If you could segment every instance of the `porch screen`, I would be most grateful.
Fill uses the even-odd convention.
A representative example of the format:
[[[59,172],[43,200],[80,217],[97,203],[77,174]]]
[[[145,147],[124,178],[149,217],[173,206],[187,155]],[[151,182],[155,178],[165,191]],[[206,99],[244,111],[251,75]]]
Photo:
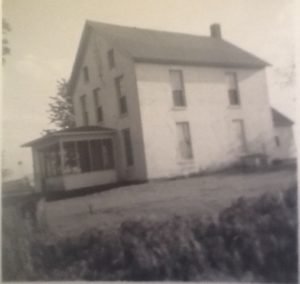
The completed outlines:
[[[113,144],[110,138],[104,139],[98,139],[69,142],[63,142],[64,156],[64,174],[80,173],[80,172],[84,173],[94,171],[106,170],[114,168],[114,161]]]
[[[78,145],[79,161],[81,172],[87,172],[91,171],[91,159],[89,151],[89,141],[79,141],[77,145]]]

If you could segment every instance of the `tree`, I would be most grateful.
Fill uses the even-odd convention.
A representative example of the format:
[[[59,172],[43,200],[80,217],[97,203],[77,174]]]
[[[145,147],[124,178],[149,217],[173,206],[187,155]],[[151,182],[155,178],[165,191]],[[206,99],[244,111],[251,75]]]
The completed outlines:
[[[2,21],[2,62],[4,65],[5,61],[5,56],[9,54],[10,54],[10,48],[8,44],[9,44],[7,37],[6,39],[7,33],[11,31],[11,27],[7,20],[3,18]]]
[[[67,87],[68,83],[65,79],[61,79],[57,81],[57,95],[50,97],[51,101],[49,104],[49,110],[48,110],[50,122],[56,126],[56,129],[50,130],[43,130],[44,134],[48,134],[54,131],[64,129],[75,127],[74,113],[72,101],[72,97],[70,95],[67,91]]]

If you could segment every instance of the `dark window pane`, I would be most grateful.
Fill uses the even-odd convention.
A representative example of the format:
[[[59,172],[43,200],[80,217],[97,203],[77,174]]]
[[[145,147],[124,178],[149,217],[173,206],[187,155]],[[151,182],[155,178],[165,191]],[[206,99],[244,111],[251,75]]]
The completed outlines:
[[[83,125],[88,125],[88,115],[86,103],[86,95],[82,95],[80,99],[81,101],[81,106],[83,121]]]
[[[280,141],[278,136],[275,136],[275,142],[277,147],[280,147]]]
[[[84,81],[87,82],[89,81],[89,73],[88,68],[86,65],[83,69],[83,71]]]
[[[121,114],[127,113],[127,101],[125,96],[121,96],[123,97],[120,97],[119,102],[120,100],[120,110]]]
[[[103,159],[103,163],[104,169],[112,169],[114,166],[113,148],[112,140],[110,139],[105,139],[103,140],[102,141],[102,147]]]
[[[100,105],[97,109],[97,118],[98,122],[104,121],[103,120],[103,113],[102,108]]]
[[[238,105],[240,104],[239,95],[237,90],[232,89],[228,91],[229,95],[230,104],[233,105]]]
[[[175,90],[173,91],[173,95],[174,105],[177,106],[185,106],[186,104],[184,95],[182,90]]]
[[[127,164],[128,166],[133,165],[133,154],[131,141],[130,130],[128,129],[124,129],[123,132],[124,145],[125,149],[126,155]]]
[[[78,163],[77,158],[76,151],[76,147],[75,142],[65,142],[63,143],[64,161],[64,173],[68,173],[67,174],[71,173],[75,173],[79,171]]]
[[[81,171],[82,172],[87,172],[91,171],[91,164],[89,152],[89,145],[88,141],[79,141],[77,143],[79,158],[79,163]]]
[[[92,170],[98,171],[96,170],[102,170],[103,168],[102,148],[102,145],[101,140],[91,140],[90,142],[91,150]]]
[[[114,53],[113,49],[112,49],[108,51],[108,61],[110,69],[114,68],[115,66],[115,62]]]

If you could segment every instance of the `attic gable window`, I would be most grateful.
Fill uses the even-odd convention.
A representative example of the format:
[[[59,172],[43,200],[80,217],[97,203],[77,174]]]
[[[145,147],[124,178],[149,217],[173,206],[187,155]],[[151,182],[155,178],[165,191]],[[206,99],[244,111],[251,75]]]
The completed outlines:
[[[109,68],[112,69],[115,67],[115,59],[114,50],[112,49],[111,48],[108,52],[108,60]]]
[[[227,86],[229,101],[230,105],[235,106],[239,106],[240,104],[240,97],[238,89],[237,78],[237,77],[236,73],[227,73],[226,76],[227,82]]]
[[[89,82],[89,71],[87,66],[86,66],[84,67],[83,68],[83,76],[84,82],[87,82],[85,83]]]
[[[170,78],[172,91],[173,97],[173,102],[175,107],[182,107],[186,106],[186,102],[185,98],[184,89],[183,75],[181,70],[170,70]]]

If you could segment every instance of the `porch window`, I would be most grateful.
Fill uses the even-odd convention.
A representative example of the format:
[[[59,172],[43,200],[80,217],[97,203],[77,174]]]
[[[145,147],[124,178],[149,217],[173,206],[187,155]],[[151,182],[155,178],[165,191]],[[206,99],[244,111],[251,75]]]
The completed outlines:
[[[184,89],[183,75],[181,70],[170,70],[170,77],[172,90],[173,96],[173,102],[175,107],[182,107],[186,106],[186,102],[185,98]]]
[[[114,161],[113,144],[110,138],[105,139],[83,140],[82,141],[66,142],[63,143],[64,155],[64,173],[68,174],[77,173],[83,173],[95,171],[114,169]]]
[[[64,162],[64,173],[68,174],[81,172],[80,171],[77,161],[77,156],[76,143],[72,142],[64,142],[63,144]]]
[[[92,165],[92,170],[98,171],[103,169],[103,160],[102,149],[102,145],[101,140],[91,140],[90,143],[91,151],[92,155],[91,159]]]
[[[58,143],[53,145],[49,146],[42,151],[39,151],[39,159],[41,163],[41,172],[43,176],[48,177],[52,177],[57,176],[61,174],[61,162],[59,152],[59,147]]]
[[[79,141],[77,143],[79,158],[79,164],[80,168],[83,173],[91,171],[91,156],[89,152],[89,142],[87,141]]]
[[[102,140],[102,146],[103,164],[103,169],[110,169],[114,167],[113,150],[112,140],[110,139],[106,139]]]

